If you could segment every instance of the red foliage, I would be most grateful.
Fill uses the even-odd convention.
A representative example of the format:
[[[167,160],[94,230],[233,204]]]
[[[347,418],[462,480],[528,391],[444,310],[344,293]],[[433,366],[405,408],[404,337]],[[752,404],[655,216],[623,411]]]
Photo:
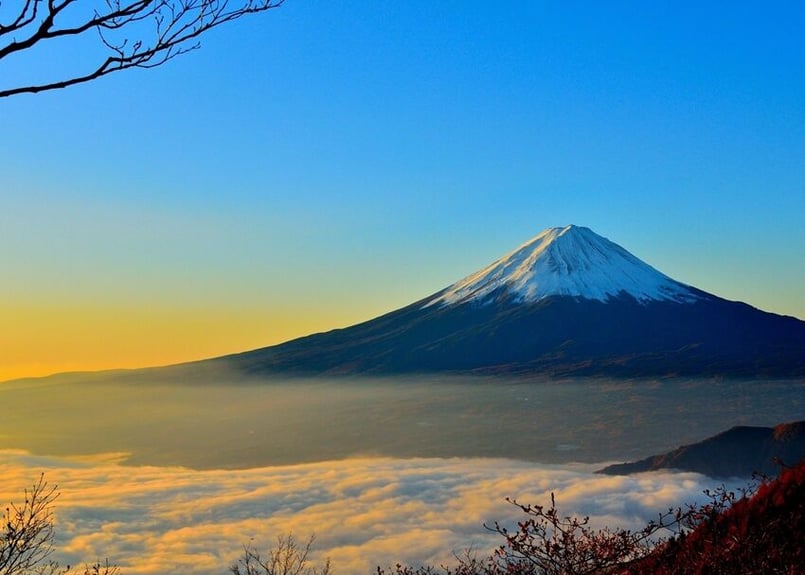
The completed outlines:
[[[762,484],[753,496],[739,499],[723,512],[709,513],[708,507],[702,508],[697,525],[693,531],[666,542],[648,557],[630,566],[626,573],[650,573],[658,575],[701,575],[714,574],[767,575],[771,574],[790,575],[805,574],[805,460],[797,466],[784,470],[776,480]]]
[[[506,540],[490,558],[479,559],[471,555],[460,559],[456,566],[414,567],[399,565],[388,571],[378,568],[377,575],[699,575],[805,575],[805,459],[796,467],[784,470],[776,480],[761,483],[757,489],[737,494],[722,488],[706,493],[710,498],[709,504],[668,511],[639,531],[590,528],[588,518],[565,517],[557,510],[553,496],[549,506],[523,505],[513,501],[526,515],[513,530],[496,524],[491,528]],[[663,533],[672,533],[664,539]]]

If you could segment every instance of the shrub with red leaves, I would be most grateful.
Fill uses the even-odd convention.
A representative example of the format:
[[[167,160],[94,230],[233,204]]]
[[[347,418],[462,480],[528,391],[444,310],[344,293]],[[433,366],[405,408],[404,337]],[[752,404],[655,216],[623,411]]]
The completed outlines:
[[[797,575],[805,573],[805,460],[797,466],[784,470],[776,480],[763,483],[751,497],[742,497],[720,513],[710,513],[706,507],[701,510],[699,524],[690,532],[661,544],[650,556],[630,567],[628,573],[651,573],[659,575],[695,575],[716,574],[765,575]]]
[[[491,557],[481,560],[471,555],[459,560],[457,566],[417,567],[398,565],[388,571],[388,575],[582,575],[805,575],[805,460],[798,465],[784,470],[776,480],[764,482],[737,495],[723,488],[705,494],[711,499],[707,504],[668,511],[639,531],[590,528],[588,518],[562,516],[557,509],[552,494],[550,506],[523,505],[513,501],[526,515],[514,530],[495,524],[490,528],[506,540]],[[377,575],[387,575],[386,569],[378,568]]]

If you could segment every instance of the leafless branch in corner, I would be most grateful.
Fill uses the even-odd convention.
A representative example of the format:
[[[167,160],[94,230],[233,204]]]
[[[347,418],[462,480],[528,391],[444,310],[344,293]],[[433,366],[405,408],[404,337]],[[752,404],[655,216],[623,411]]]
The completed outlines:
[[[199,47],[199,37],[208,30],[246,15],[263,12],[280,6],[285,0],[10,0],[19,3],[18,10],[10,10],[0,1],[0,61],[12,55],[34,50],[57,39],[95,37],[105,53],[105,57],[87,65],[86,71],[42,83],[0,89],[0,97],[58,89],[93,80],[111,73],[132,68],[152,68]]]

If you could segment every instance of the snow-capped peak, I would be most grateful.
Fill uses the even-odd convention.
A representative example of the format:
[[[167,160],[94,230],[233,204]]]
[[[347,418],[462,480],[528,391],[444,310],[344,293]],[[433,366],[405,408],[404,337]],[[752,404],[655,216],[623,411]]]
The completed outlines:
[[[485,268],[461,280],[435,295],[425,306],[490,301],[490,296],[509,296],[520,302],[535,302],[550,296],[566,296],[603,301],[626,294],[641,302],[656,300],[667,300],[686,303],[699,299],[702,293],[663,274],[616,244],[585,227],[571,225],[564,227],[549,228]]]

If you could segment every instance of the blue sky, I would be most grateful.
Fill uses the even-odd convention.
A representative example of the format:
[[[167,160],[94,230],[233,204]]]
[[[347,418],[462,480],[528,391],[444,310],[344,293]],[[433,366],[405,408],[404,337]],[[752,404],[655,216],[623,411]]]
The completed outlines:
[[[0,378],[80,368],[123,367],[187,360],[254,347],[367,319],[423,297],[476,270],[545,228],[572,223],[589,226],[675,278],[730,299],[741,299],[764,309],[805,318],[805,9],[797,2],[739,3],[444,2],[415,5],[399,2],[286,2],[281,8],[231,24],[204,37],[201,49],[154,70],[126,72],[65,90],[0,101],[0,267]],[[1,83],[69,67],[91,55],[88,46],[66,46],[0,63]]]

